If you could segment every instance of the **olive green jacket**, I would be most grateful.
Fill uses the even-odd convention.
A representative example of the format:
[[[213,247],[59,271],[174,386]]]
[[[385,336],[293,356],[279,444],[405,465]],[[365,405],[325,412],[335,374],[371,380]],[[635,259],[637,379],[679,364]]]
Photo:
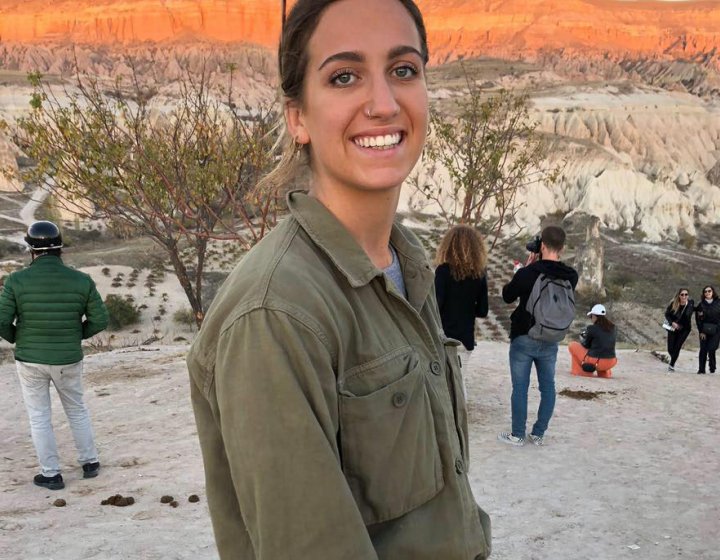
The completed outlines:
[[[391,240],[400,260],[408,294],[406,301],[330,212],[315,199],[297,191],[287,197],[291,215],[244,257],[217,295],[188,356],[192,398],[205,467],[208,499],[220,557],[225,560],[470,560],[487,558],[490,550],[490,518],[476,506],[467,477],[468,455],[467,419],[456,342],[443,336],[434,293],[434,276],[419,242],[405,227],[394,225]]]
[[[0,298],[0,337],[15,344],[15,359],[24,362],[54,365],[64,365],[78,362],[83,359],[82,340],[89,338],[105,329],[108,323],[108,313],[92,279],[89,275],[65,265],[59,256],[43,255],[38,257],[26,268],[11,274],[6,278]]]

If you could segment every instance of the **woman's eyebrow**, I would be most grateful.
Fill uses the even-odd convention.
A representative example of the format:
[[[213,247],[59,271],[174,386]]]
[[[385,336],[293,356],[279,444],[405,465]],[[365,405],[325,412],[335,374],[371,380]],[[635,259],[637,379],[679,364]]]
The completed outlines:
[[[417,48],[407,45],[401,45],[393,48],[389,51],[388,58],[391,59],[404,55],[409,54],[414,54],[423,60],[423,56]]]
[[[318,68],[320,70],[329,63],[340,60],[354,62],[365,62],[365,57],[361,53],[354,51],[341,51],[343,52],[336,53],[326,58]],[[388,52],[388,59],[393,59],[406,54],[414,54],[422,59],[424,57],[417,48],[405,45],[401,45],[393,48]]]
[[[320,70],[325,66],[330,63],[334,61],[341,60],[355,62],[363,62],[365,59],[365,57],[359,53],[354,51],[344,51],[332,55],[325,59],[319,67],[318,70]]]

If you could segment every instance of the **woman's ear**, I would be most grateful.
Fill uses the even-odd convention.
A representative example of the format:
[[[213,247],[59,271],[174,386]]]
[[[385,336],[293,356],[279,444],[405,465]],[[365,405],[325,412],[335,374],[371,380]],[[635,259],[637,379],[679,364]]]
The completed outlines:
[[[304,116],[301,105],[298,101],[292,100],[285,101],[284,110],[284,114],[287,125],[288,132],[297,144],[310,144],[310,138],[304,123]]]

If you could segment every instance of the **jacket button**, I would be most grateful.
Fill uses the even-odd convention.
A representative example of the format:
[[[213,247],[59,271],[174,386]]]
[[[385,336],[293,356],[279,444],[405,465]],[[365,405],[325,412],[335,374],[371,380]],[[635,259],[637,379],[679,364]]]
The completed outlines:
[[[462,459],[458,458],[455,462],[455,469],[458,475],[459,474],[463,474],[465,469],[464,463]]]
[[[402,407],[406,404],[407,400],[407,395],[403,392],[398,392],[393,395],[392,400],[393,405],[398,408]]]
[[[430,364],[430,368],[432,373],[436,375],[440,375],[442,373],[442,369],[441,364],[437,361],[432,361]]]

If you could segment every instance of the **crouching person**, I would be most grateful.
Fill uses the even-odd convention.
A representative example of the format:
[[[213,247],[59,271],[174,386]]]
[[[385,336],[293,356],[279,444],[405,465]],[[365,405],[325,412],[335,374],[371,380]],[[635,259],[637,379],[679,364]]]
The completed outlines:
[[[596,373],[598,377],[608,378],[612,376],[612,368],[616,366],[617,362],[615,351],[616,337],[616,327],[607,317],[605,306],[596,303],[588,314],[592,323],[584,331],[580,342],[573,341],[569,344],[568,349],[571,355],[571,375],[594,377]]]

